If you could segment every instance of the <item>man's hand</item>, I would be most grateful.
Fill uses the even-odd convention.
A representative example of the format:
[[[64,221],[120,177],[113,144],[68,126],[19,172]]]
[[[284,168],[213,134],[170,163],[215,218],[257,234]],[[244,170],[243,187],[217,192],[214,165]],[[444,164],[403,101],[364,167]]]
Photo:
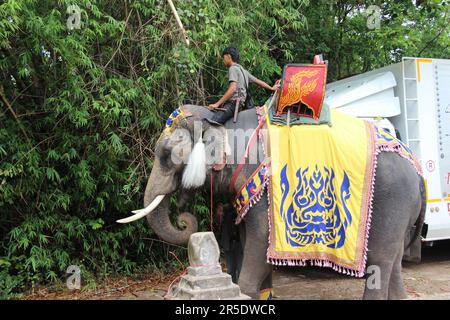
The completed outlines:
[[[219,108],[220,104],[216,103],[212,104],[211,103],[208,107],[209,110],[213,110]]]
[[[275,84],[275,85],[271,87],[272,92],[273,91],[276,91],[280,88],[280,84]]]
[[[274,86],[271,86],[265,82],[259,79],[256,79],[255,82],[256,84],[265,89],[273,91],[277,91],[280,87],[280,85],[276,83]]]

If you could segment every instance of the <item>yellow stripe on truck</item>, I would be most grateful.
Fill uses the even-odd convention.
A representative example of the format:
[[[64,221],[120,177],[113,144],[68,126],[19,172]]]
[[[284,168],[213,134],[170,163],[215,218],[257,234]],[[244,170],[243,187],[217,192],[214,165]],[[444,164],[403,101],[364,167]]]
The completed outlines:
[[[420,83],[420,62],[432,62],[432,59],[424,58],[418,58],[417,60],[416,58],[417,68],[417,78]]]
[[[446,201],[450,201],[450,197],[446,197],[448,198],[442,198],[432,199],[428,199],[427,202],[437,202]]]

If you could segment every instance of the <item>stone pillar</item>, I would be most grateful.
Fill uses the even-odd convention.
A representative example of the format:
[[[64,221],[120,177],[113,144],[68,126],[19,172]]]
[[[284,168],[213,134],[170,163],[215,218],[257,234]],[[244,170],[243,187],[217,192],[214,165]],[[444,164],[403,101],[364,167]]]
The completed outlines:
[[[219,261],[220,254],[219,247],[213,232],[199,232],[191,234],[188,246],[188,253],[190,265],[187,270],[187,274],[182,276],[178,284],[172,287],[171,291],[165,299],[202,300],[242,299],[250,299],[250,297],[242,294],[238,285],[233,283],[230,275],[223,273]]]

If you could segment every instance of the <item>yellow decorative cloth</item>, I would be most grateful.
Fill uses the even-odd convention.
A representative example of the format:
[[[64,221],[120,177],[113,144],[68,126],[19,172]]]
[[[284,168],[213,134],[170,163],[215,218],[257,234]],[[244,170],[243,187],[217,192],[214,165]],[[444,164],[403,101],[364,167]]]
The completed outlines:
[[[179,107],[172,112],[166,120],[164,129],[160,136],[158,140],[158,142],[164,137],[170,135],[177,127],[180,121],[185,120],[187,117],[192,115],[190,112],[183,107]]]
[[[267,288],[260,291],[260,295],[259,300],[273,300],[273,288]]]
[[[253,204],[258,202],[266,188],[269,205],[269,246],[267,252],[267,260],[270,264],[301,266],[308,264],[332,268],[342,273],[360,277],[364,275],[367,256],[367,245],[370,226],[377,157],[380,152],[394,152],[406,159],[414,166],[418,174],[423,175],[420,163],[408,147],[394,137],[385,129],[377,127],[371,123],[330,109],[332,127],[328,125],[307,125],[285,126],[270,123],[265,106],[256,110],[261,121],[265,121],[265,126],[260,132],[267,158],[250,176],[236,195],[233,202],[238,216],[235,223],[240,223]]]
[[[278,265],[306,265],[307,260],[314,265],[331,267],[340,272],[362,277],[365,269],[368,233],[370,225],[371,206],[376,163],[375,127],[368,122],[331,110],[331,126],[323,125],[280,126],[271,124],[267,119],[266,125],[269,133],[269,147],[267,151],[270,158],[269,209],[270,236],[267,258],[270,263]]]

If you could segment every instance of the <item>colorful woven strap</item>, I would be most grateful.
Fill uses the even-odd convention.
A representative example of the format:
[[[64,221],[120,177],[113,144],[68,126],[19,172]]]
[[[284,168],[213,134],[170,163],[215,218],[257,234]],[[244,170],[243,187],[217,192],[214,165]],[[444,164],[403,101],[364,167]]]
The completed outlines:
[[[260,129],[261,129],[265,122],[263,117],[262,116],[259,120],[258,126],[254,131],[251,136],[245,152],[231,178],[229,188],[229,193],[233,193],[234,188],[237,178],[242,170],[251,151],[255,145],[257,141]]]

